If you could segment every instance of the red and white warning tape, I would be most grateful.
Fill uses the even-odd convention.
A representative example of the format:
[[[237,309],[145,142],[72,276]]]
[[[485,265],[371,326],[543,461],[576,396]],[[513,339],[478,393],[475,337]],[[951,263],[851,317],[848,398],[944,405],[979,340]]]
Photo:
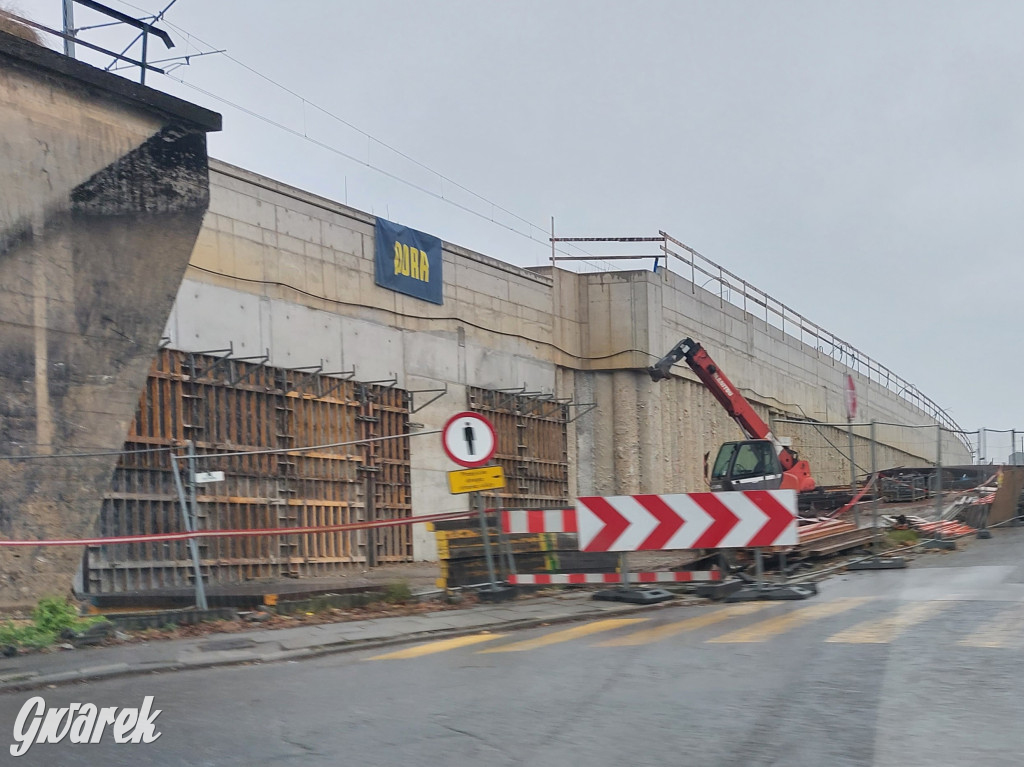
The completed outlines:
[[[502,514],[501,523],[504,532],[510,534],[555,533],[577,533],[577,517],[575,508],[567,509],[543,510],[531,510],[523,509],[507,510]]]
[[[186,532],[134,535],[99,538],[76,539],[24,540],[0,540],[0,547],[102,545],[172,541],[186,541],[193,538],[256,537],[266,536],[340,532],[362,529],[393,527],[420,523],[446,521],[474,516],[477,512],[459,511],[389,520],[350,523],[330,526],[318,526],[248,529],[198,530],[192,533]]]
[[[583,584],[614,584],[623,582],[620,573],[565,573],[561,574],[509,574],[508,583],[515,585],[560,585]],[[721,580],[721,573],[717,571],[668,571],[666,572],[644,572],[630,573],[630,583],[670,583],[716,581]]]

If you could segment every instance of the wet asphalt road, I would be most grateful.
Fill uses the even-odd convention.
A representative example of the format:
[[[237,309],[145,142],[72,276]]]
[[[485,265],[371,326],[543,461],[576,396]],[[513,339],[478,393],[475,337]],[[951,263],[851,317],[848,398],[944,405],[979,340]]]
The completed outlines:
[[[337,655],[316,660],[137,677],[0,696],[0,764],[55,765],[523,765],[528,767],[676,765],[860,767],[1020,766],[1024,751],[1024,531],[1013,530],[954,554],[929,554],[910,570],[846,575],[824,583],[819,596],[803,602],[664,608],[606,621],[554,626],[450,642]],[[119,706],[140,705],[144,695],[154,695],[160,738],[152,744],[116,745],[108,735],[100,744],[33,745],[24,758],[7,755],[19,709],[34,694],[55,707],[73,701]]]

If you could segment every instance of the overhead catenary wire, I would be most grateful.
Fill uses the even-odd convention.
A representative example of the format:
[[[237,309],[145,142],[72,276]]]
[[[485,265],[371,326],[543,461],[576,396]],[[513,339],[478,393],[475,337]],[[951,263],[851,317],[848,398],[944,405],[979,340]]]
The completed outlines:
[[[165,77],[265,123],[361,165],[397,182],[546,247],[550,247],[550,242],[496,220],[492,212],[497,210],[541,233],[548,235],[547,229],[462,184],[328,109],[310,100],[294,90],[227,53],[221,52],[227,60],[300,101],[303,106],[303,120],[305,124],[305,106],[309,107],[352,130],[381,147],[435,176],[442,182],[442,189],[447,184],[490,206],[492,213],[488,215],[434,191],[413,182],[370,162],[369,157],[365,160],[309,135],[305,128],[300,131],[178,77],[163,73]],[[194,40],[213,52],[217,50],[215,46],[163,17],[163,24],[186,36],[191,44]],[[572,244],[575,250],[594,260],[586,262],[596,269],[602,258]],[[136,11],[153,15],[149,10],[124,0],[117,0],[121,4]],[[609,264],[603,263],[606,270],[611,268]],[[568,255],[568,251],[558,250]]]

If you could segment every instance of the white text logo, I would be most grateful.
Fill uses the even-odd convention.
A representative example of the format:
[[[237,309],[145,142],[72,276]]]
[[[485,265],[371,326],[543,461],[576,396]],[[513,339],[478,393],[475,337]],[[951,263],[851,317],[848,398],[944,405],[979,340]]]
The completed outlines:
[[[47,709],[45,700],[37,695],[25,702],[19,713],[14,725],[13,736],[16,743],[10,746],[10,753],[14,756],[24,755],[34,743],[60,743],[66,736],[72,744],[99,743],[108,725],[111,729],[115,743],[153,743],[162,733],[154,731],[154,722],[162,710],[152,711],[153,696],[145,696],[141,708],[98,707],[91,703],[72,703],[67,707]]]

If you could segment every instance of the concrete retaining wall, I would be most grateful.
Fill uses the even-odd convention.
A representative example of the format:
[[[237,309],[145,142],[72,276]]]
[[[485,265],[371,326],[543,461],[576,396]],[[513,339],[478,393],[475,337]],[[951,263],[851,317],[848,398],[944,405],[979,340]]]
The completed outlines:
[[[235,355],[270,354],[270,364],[288,367],[324,364],[324,370],[355,369],[357,380],[397,379],[399,386],[413,390],[448,386],[448,394],[413,417],[426,429],[439,428],[450,414],[466,406],[465,387],[506,388],[519,386],[598,405],[595,411],[570,425],[570,489],[573,494],[682,491],[702,489],[702,455],[741,433],[685,366],[673,380],[653,384],[642,370],[687,334],[701,341],[767,420],[770,415],[841,421],[846,367],[819,352],[669,272],[570,273],[562,270],[520,268],[444,243],[444,305],[435,305],[381,288],[373,282],[373,216],[222,163],[211,163],[211,205],[165,333],[174,347],[194,351],[234,346]],[[444,473],[452,467],[433,435],[411,439],[414,514],[465,508],[465,498],[448,495]],[[779,434],[793,436],[795,448],[810,450],[815,474],[823,484],[848,482],[849,465],[824,439],[845,449],[845,432],[824,427],[807,435],[780,425]],[[906,424],[929,424],[929,417],[907,401],[856,374],[863,418]],[[933,459],[933,451],[911,432],[895,428],[879,434],[889,444],[878,454],[881,465],[913,464]],[[417,557],[434,558],[433,537],[417,529]],[[945,446],[947,460],[968,463],[968,452],[952,437]]]

